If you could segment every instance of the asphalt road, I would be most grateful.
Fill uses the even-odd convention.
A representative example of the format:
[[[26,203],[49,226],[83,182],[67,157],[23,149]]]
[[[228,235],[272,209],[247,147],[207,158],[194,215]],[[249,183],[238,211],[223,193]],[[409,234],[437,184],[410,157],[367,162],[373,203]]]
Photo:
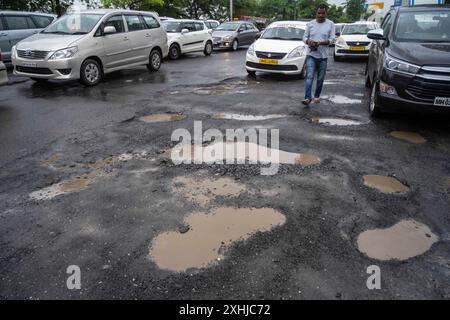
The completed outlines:
[[[375,120],[369,119],[367,109],[368,92],[364,85],[364,61],[329,62],[322,102],[305,109],[300,103],[304,93],[304,81],[292,77],[261,75],[254,79],[248,77],[244,68],[245,50],[234,52],[217,52],[210,57],[191,55],[163,64],[159,73],[149,73],[145,67],[110,74],[98,87],[86,88],[75,82],[38,84],[13,77],[11,84],[0,89],[0,299],[108,298],[185,299],[450,299],[449,277],[450,273],[450,128],[448,119],[405,115],[397,115]],[[260,176],[261,164],[226,165],[191,164],[175,165],[167,158],[167,150],[174,146],[170,136],[175,129],[183,128],[193,132],[194,120],[202,120],[203,129],[279,129],[280,150],[317,156],[321,161],[309,165],[283,164],[274,176]],[[397,194],[386,194],[364,183],[366,175],[393,177],[404,190]],[[368,239],[369,249],[362,249],[363,238],[368,230],[387,229],[406,221],[415,225]],[[81,290],[69,290],[66,285],[68,265],[78,265],[81,271]],[[369,290],[366,285],[367,269],[372,264],[381,269],[381,289]],[[224,113],[257,116],[278,115],[272,119],[231,120],[222,118]],[[141,117],[166,113],[180,121],[147,123]],[[340,126],[314,122],[315,118],[336,118],[355,121],[352,125]],[[216,223],[212,220],[225,208],[232,219]],[[410,142],[391,135],[394,131],[404,131],[417,141]],[[248,214],[246,207],[268,218],[241,220]],[[205,254],[200,243],[210,244],[219,241],[213,252]],[[199,242],[188,250],[176,253],[188,241]],[[228,234],[236,225],[244,227],[232,236]],[[196,268],[201,259],[212,262]],[[63,188],[65,194],[51,196]],[[196,223],[187,218],[200,217]]]

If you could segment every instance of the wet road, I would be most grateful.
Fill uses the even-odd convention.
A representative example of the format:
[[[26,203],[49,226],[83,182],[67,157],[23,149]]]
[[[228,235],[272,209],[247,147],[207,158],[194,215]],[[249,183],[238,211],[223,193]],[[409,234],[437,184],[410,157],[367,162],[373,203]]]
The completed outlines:
[[[237,52],[218,52],[209,57],[190,55],[178,61],[164,63],[159,73],[148,73],[144,67],[110,74],[98,87],[86,88],[76,82],[36,84],[31,81],[18,81],[0,90],[0,298],[37,298],[260,299],[313,299],[450,298],[448,279],[450,272],[450,130],[448,119],[400,115],[374,120],[369,119],[367,111],[368,92],[364,86],[364,61],[333,62],[330,58],[322,103],[305,108],[301,104],[304,82],[292,77],[260,75],[255,79],[248,78],[244,66],[245,49]],[[206,164],[174,165],[167,156],[175,144],[171,139],[172,132],[180,127],[193,132],[194,120],[202,120],[203,129],[279,129],[280,150],[284,151],[278,173],[273,176],[260,175],[261,165],[210,165]],[[81,290],[68,290],[66,269],[71,264],[81,268]],[[369,265],[378,265],[381,271],[381,290],[369,290],[366,285]]]

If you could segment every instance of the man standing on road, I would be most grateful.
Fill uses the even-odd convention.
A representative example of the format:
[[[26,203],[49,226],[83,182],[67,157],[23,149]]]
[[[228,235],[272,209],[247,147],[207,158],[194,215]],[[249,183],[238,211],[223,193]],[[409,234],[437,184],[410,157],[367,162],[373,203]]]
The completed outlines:
[[[307,75],[305,83],[305,99],[301,102],[308,107],[312,100],[312,88],[315,74],[317,71],[317,82],[314,97],[314,102],[319,103],[323,84],[325,77],[327,67],[328,49],[329,44],[333,42],[335,38],[335,28],[334,23],[330,20],[326,19],[326,6],[322,4],[318,6],[316,13],[316,19],[308,23],[304,35],[303,40],[308,46],[307,52],[306,69]]]

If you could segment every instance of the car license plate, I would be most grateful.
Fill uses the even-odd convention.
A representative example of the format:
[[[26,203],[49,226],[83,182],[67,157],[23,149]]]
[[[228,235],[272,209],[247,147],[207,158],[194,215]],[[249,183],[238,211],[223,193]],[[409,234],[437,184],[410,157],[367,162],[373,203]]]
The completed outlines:
[[[434,104],[436,106],[441,106],[450,107],[450,98],[442,97],[435,97]]]
[[[37,67],[37,63],[29,62],[21,62],[21,65],[24,67],[33,67],[33,68]]]
[[[364,51],[365,49],[365,47],[363,46],[354,46],[350,47],[350,50],[355,51]]]
[[[260,59],[260,64],[264,64],[277,65],[278,63],[278,61],[273,59]]]

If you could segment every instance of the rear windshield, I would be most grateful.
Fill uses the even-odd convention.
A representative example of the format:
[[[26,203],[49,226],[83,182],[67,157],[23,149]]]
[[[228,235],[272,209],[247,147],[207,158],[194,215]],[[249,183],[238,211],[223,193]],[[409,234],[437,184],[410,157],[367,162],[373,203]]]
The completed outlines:
[[[359,25],[347,25],[343,27],[342,34],[345,35],[366,34],[371,30],[376,29],[376,27],[375,25],[367,24],[361,24]]]
[[[395,41],[416,42],[450,42],[450,10],[439,10],[434,11],[412,12],[404,12],[399,14],[394,34]]]

